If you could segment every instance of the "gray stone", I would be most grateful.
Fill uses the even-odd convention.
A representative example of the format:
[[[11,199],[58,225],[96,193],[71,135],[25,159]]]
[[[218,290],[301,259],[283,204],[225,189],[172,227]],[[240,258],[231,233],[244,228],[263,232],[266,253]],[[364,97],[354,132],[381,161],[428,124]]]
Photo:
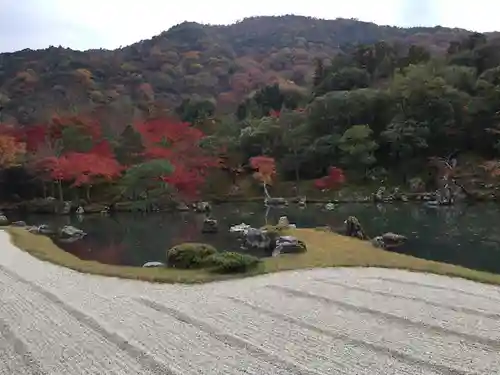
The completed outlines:
[[[176,206],[176,210],[181,211],[188,211],[190,210],[188,206],[183,202],[178,202]]]
[[[272,198],[274,197],[269,197],[265,199],[265,205],[270,206],[281,206],[288,205],[288,201],[284,198],[278,197]]]
[[[6,226],[10,224],[10,222],[6,216],[4,215],[0,215],[0,226]]]
[[[381,186],[373,196],[374,201],[377,202],[383,202],[384,200],[384,194],[386,190],[386,188],[382,186]]]
[[[396,233],[389,232],[379,236],[372,239],[371,242],[375,247],[390,250],[394,249],[402,245],[407,241],[407,237]]]
[[[142,267],[147,268],[154,268],[165,267],[166,265],[164,263],[155,261],[153,261],[145,263]]]
[[[353,216],[349,216],[345,222],[345,234],[348,236],[353,237],[364,240],[368,238],[367,237],[358,219],[357,218]]]
[[[274,249],[277,234],[261,229],[249,228],[244,235],[243,244],[244,248],[251,248],[261,250],[270,250]]]
[[[203,213],[210,212],[212,209],[210,203],[202,201],[203,202],[197,202],[193,204],[193,210],[196,212]]]
[[[288,216],[283,216],[281,217],[280,217],[277,226],[283,228],[288,228],[290,225],[290,223],[287,217]]]
[[[67,225],[69,226],[63,226],[59,231],[59,236],[63,239],[65,238],[80,239],[86,236],[86,234],[84,231],[72,226]]]
[[[295,253],[302,253],[307,251],[307,247],[305,243],[292,236],[280,236],[276,241],[276,245],[273,251],[272,256],[276,256],[280,254]]]
[[[205,218],[203,223],[202,232],[203,233],[217,233],[218,231],[218,222],[216,219],[210,218]]]

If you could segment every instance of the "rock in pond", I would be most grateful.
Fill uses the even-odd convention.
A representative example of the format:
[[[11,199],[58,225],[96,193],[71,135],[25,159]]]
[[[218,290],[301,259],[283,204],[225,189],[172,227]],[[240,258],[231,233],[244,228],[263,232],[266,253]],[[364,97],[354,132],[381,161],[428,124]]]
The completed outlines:
[[[330,211],[335,209],[335,204],[330,202],[331,203],[327,203],[324,208],[325,208],[325,209]]]
[[[280,197],[274,197],[276,198],[270,197],[269,198],[265,198],[265,202],[264,200],[266,206],[284,206],[288,205],[288,201],[284,198]]]
[[[371,241],[374,247],[382,248],[387,250],[391,250],[396,248],[402,245],[407,241],[407,237],[402,235],[397,234],[389,232],[374,238]]]
[[[63,239],[71,238],[75,238],[79,239],[84,237],[88,233],[86,233],[82,230],[72,226],[66,225],[68,226],[63,226],[59,231],[59,236]]]
[[[33,233],[50,236],[56,235],[58,232],[57,230],[45,224],[41,224],[43,225],[29,227],[28,230],[29,231],[32,233]]]
[[[373,196],[373,200],[376,202],[384,202],[384,195],[386,191],[386,189],[384,186],[380,186],[377,191]]]
[[[218,231],[218,222],[216,219],[212,218],[205,218],[203,222],[202,233],[217,233]]]
[[[197,202],[193,204],[193,209],[195,212],[202,213],[210,212],[212,209],[210,203],[202,201],[203,202]]]
[[[243,223],[240,224],[231,226],[229,230],[230,232],[231,233],[235,233],[245,235],[247,232],[251,227],[250,225]]]
[[[183,202],[179,202],[178,204],[177,202],[175,209],[178,211],[188,211],[191,209]]]

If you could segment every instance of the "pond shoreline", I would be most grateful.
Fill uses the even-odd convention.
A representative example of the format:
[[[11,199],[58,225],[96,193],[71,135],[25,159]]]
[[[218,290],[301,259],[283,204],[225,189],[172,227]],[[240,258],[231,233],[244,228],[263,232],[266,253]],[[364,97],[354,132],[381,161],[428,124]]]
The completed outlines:
[[[402,193],[397,197],[390,196],[379,198],[372,196],[362,196],[354,194],[346,197],[314,197],[306,199],[306,204],[330,204],[391,204],[404,202],[419,203],[423,203],[433,201],[432,192],[424,192],[422,193]],[[16,202],[6,202],[0,203],[0,211],[5,212],[20,212],[42,214],[50,214],[63,215],[74,213],[79,206],[76,202],[69,201],[61,202],[56,200],[52,200],[53,204],[47,204],[48,199],[36,199],[36,200]],[[98,202],[81,205],[85,213],[89,214],[102,213],[112,206],[112,211],[120,213],[127,212],[168,212],[189,211],[193,208],[184,204],[178,205],[159,206],[155,209],[149,209],[144,201],[118,201],[113,203],[107,202]],[[207,196],[199,199],[199,202],[208,202],[216,205],[236,203],[247,203],[262,202],[264,205],[264,197],[260,196],[251,196],[247,197],[233,196],[218,197],[216,196]],[[472,204],[483,202],[495,202],[500,201],[500,198],[493,194],[481,193],[478,192],[466,198],[456,201],[457,204],[464,202]],[[301,198],[299,197],[284,197],[288,204],[298,204]],[[70,205],[70,210],[58,210],[57,206],[66,203]],[[157,205],[154,201],[149,205]]]

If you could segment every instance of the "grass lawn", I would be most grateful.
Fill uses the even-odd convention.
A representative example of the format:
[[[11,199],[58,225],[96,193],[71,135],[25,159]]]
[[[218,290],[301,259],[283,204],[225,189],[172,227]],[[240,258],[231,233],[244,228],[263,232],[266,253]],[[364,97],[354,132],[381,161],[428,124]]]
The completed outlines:
[[[57,247],[48,237],[33,234],[21,228],[7,227],[6,231],[10,234],[13,244],[19,248],[42,260],[48,261],[77,271],[85,273],[165,283],[197,283],[249,276],[280,271],[324,267],[339,267],[343,266],[395,268],[461,277],[475,281],[500,285],[500,275],[483,272],[395,253],[375,248],[369,243],[322,230],[312,229],[296,229],[287,231],[287,234],[295,236],[306,243],[308,247],[308,252],[301,254],[280,255],[279,257],[265,259],[255,270],[244,274],[228,275],[216,274],[204,269],[186,270],[167,268],[149,268],[116,266],[81,260]]]

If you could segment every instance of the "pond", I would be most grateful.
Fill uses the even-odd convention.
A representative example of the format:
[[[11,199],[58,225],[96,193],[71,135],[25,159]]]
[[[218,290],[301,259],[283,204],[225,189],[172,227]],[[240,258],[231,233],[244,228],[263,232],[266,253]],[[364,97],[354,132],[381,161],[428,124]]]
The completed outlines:
[[[433,208],[410,203],[387,205],[357,204],[340,204],[332,211],[327,211],[320,205],[311,204],[303,209],[293,205],[287,208],[271,209],[267,216],[267,223],[276,224],[279,217],[285,215],[299,227],[315,227],[328,225],[336,230],[342,231],[344,220],[350,215],[357,216],[370,237],[390,231],[405,235],[410,239],[399,251],[419,257],[492,272],[500,274],[500,232],[497,227],[500,222],[500,207],[493,204]],[[37,216],[33,215],[21,218],[30,224],[71,225],[82,229],[89,234],[84,239],[70,244],[59,244],[67,251],[83,259],[90,259],[109,264],[140,266],[149,261],[165,261],[165,251],[174,245],[184,242],[203,242],[213,244],[220,250],[240,251],[238,243],[228,231],[229,226],[243,222],[258,227],[266,224],[266,210],[262,203],[216,205],[213,210],[213,215],[219,222],[219,234],[201,234],[203,215],[188,212],[178,213],[157,213],[146,215],[120,213],[110,217],[95,215],[63,217]]]

